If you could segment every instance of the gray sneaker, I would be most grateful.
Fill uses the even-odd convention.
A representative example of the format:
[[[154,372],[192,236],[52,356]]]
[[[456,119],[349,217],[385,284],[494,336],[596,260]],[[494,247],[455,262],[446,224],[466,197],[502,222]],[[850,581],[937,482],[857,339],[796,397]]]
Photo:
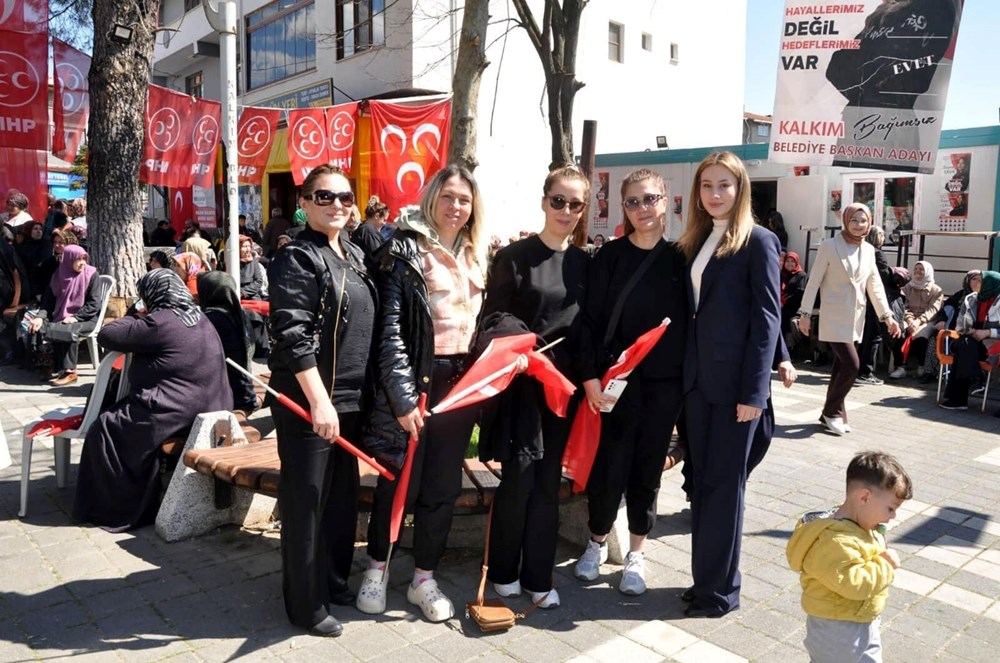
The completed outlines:
[[[619,587],[620,592],[627,595],[642,595],[646,590],[646,584],[644,578],[644,555],[640,552],[629,552],[626,558],[623,573]]]
[[[587,581],[593,581],[598,577],[601,564],[607,561],[608,555],[607,543],[599,544],[593,540],[589,540],[585,549],[575,566],[574,573],[577,578]]]

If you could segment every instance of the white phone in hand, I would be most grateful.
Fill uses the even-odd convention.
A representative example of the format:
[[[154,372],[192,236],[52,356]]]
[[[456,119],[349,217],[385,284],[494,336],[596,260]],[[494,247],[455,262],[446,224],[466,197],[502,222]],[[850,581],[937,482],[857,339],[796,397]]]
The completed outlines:
[[[623,380],[618,380],[612,379],[607,384],[602,393],[606,396],[613,398],[617,401],[620,397],[627,385],[627,381]],[[613,410],[614,404],[603,406],[600,408],[602,412],[610,412]]]

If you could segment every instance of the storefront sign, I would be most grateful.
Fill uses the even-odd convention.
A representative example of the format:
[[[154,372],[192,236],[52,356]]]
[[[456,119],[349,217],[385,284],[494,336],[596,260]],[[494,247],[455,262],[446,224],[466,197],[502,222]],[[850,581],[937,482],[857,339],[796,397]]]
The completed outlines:
[[[285,109],[326,107],[333,104],[332,83],[331,78],[315,84],[292,92],[254,103],[254,106]]]

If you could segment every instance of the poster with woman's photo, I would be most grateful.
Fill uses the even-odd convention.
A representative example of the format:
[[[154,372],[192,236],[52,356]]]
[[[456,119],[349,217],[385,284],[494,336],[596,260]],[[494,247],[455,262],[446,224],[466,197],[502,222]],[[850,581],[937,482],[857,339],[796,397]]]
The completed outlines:
[[[968,218],[968,212],[970,180],[969,175],[971,164],[971,153],[965,152],[940,156],[939,172],[943,185],[940,196],[939,219],[939,229],[947,231],[965,231]]]

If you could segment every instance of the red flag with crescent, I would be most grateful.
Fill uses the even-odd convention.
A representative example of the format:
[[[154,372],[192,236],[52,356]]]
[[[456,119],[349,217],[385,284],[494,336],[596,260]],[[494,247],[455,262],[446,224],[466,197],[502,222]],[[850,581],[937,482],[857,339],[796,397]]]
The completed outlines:
[[[54,124],[52,146],[52,154],[72,163],[75,158],[86,131],[89,113],[89,93],[88,76],[91,62],[91,58],[84,53],[53,37],[53,75],[54,94],[52,111]]]
[[[329,152],[325,108],[307,108],[288,110],[287,148],[294,184],[301,185],[307,175],[314,167],[329,162]]]
[[[351,173],[352,158],[356,133],[356,123],[358,108],[357,101],[325,108],[327,126],[326,124],[329,149],[328,162],[339,167],[346,173]]]
[[[396,210],[405,205],[416,204],[427,181],[447,163],[451,104],[450,100],[417,106],[375,101],[368,103],[372,121],[372,191],[391,209]]]
[[[48,34],[48,0],[0,0],[0,30],[19,32],[43,33]]]
[[[242,112],[239,120],[237,132],[238,166],[239,183],[243,184],[260,185],[264,174],[281,115],[281,109],[245,107]]]
[[[48,151],[48,102],[47,75],[48,33],[28,33],[0,31],[0,146]]]
[[[221,103],[209,100],[198,99],[155,85],[149,85],[145,116],[146,127],[143,160],[140,166],[140,179],[149,184],[172,187],[213,186],[213,174],[220,135],[221,117]]]

